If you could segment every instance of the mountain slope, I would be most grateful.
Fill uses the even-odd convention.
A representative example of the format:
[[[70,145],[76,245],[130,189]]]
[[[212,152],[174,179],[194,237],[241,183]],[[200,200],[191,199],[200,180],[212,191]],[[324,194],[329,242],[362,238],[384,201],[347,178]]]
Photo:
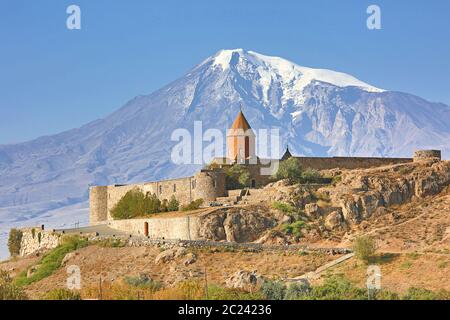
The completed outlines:
[[[193,174],[199,165],[177,166],[170,161],[170,152],[174,142],[170,141],[171,134],[175,128],[185,128],[192,131],[194,120],[203,120],[203,129],[214,128],[226,130],[241,106],[253,128],[280,127],[284,146],[288,142],[293,153],[305,155],[410,156],[415,148],[438,148],[444,150],[444,156],[450,157],[450,107],[442,104],[431,103],[410,94],[381,90],[348,75],[332,71],[301,67],[286,60],[237,49],[220,51],[189,71],[186,75],[149,95],[136,97],[108,117],[90,123],[80,128],[18,144],[0,146],[0,227],[4,231],[12,225],[24,223],[28,220],[51,223],[54,215],[48,215],[47,211],[83,203],[88,199],[88,186],[142,181]],[[86,220],[85,210],[73,216],[68,213],[64,221],[73,222]]]

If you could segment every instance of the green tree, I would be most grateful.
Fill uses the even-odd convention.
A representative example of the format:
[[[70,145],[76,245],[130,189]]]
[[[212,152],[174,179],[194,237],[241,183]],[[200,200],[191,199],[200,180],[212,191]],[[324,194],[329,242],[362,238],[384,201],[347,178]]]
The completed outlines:
[[[296,158],[292,157],[288,159],[280,162],[279,167],[277,171],[273,177],[277,180],[286,179],[292,184],[297,183],[301,183],[302,181],[302,167],[298,159]]]
[[[119,201],[114,207],[111,211],[111,213],[114,219],[127,219],[134,218],[141,215],[154,213],[161,212],[163,208],[161,202],[155,194],[149,194],[145,195],[138,189],[134,189],[127,192]]]
[[[179,209],[179,203],[176,199],[175,196],[172,195],[172,196],[169,201],[168,204],[168,211],[178,211]]]
[[[361,236],[356,238],[353,243],[353,249],[356,257],[361,260],[367,263],[368,263],[373,256],[376,250],[376,244],[373,238],[369,236],[365,235],[367,236]]]
[[[237,189],[242,188],[249,187],[250,183],[250,178],[251,176],[249,171],[245,166],[237,164],[235,164],[226,169],[225,171],[226,177],[226,181],[227,189]]]
[[[23,232],[20,230],[14,228],[10,230],[8,242],[8,248],[11,256],[16,256],[20,254],[21,245],[21,241],[23,236]]]

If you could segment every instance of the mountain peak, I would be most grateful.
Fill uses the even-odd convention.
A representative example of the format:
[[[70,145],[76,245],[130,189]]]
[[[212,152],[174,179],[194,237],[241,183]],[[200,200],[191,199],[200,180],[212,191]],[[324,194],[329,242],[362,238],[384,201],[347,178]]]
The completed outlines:
[[[348,74],[326,69],[319,69],[301,66],[288,60],[278,57],[265,55],[252,51],[248,51],[241,48],[236,49],[227,49],[221,50],[207,60],[207,62],[212,62],[211,67],[215,69],[220,68],[222,72],[226,72],[231,69],[238,70],[239,73],[249,71],[254,72],[255,69],[258,74],[262,84],[266,86],[276,82],[280,82],[282,87],[289,85],[294,92],[301,95],[303,89],[313,81],[317,81],[331,84],[340,87],[345,87],[354,86],[368,92],[384,92],[384,90],[373,86],[362,81]]]

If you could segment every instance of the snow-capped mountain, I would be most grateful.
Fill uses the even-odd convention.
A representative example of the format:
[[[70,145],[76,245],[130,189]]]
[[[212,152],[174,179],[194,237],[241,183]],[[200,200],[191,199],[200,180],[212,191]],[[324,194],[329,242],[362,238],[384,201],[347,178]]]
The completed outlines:
[[[88,186],[143,181],[192,174],[199,167],[192,165],[175,165],[170,161],[171,133],[177,128],[193,129],[194,120],[202,120],[204,129],[215,128],[226,130],[242,105],[246,116],[253,128],[280,127],[284,146],[288,142],[293,153],[300,155],[333,156],[410,156],[416,148],[442,148],[444,157],[450,157],[450,107],[443,104],[429,102],[413,95],[379,89],[346,74],[329,70],[306,68],[280,58],[266,56],[253,52],[239,49],[220,51],[191,70],[184,76],[151,94],[134,98],[123,107],[106,118],[92,122],[80,128],[18,144],[0,146],[0,227],[4,237],[11,226],[32,223],[61,224],[87,220]],[[66,210],[75,207],[78,211]]]

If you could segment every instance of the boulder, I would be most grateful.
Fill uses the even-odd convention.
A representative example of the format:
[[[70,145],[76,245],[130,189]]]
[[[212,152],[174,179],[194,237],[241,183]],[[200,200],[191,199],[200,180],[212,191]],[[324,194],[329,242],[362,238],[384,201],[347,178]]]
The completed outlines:
[[[186,257],[183,262],[183,263],[185,266],[195,263],[197,260],[197,256],[193,253],[188,253],[186,256]]]
[[[243,290],[252,291],[260,287],[264,281],[263,277],[257,274],[256,271],[251,272],[244,270],[239,270],[226,280],[226,287],[235,289],[239,289]]]
[[[320,214],[320,209],[317,203],[310,203],[305,205],[305,214],[309,217],[315,218],[319,216]]]
[[[187,252],[186,248],[182,247],[174,247],[176,248],[169,249],[162,252],[156,256],[155,260],[155,264],[163,263],[167,263],[174,260],[175,259],[183,256],[187,254]]]
[[[335,229],[340,227],[344,221],[343,217],[340,211],[332,211],[325,219],[325,227],[331,230]]]

